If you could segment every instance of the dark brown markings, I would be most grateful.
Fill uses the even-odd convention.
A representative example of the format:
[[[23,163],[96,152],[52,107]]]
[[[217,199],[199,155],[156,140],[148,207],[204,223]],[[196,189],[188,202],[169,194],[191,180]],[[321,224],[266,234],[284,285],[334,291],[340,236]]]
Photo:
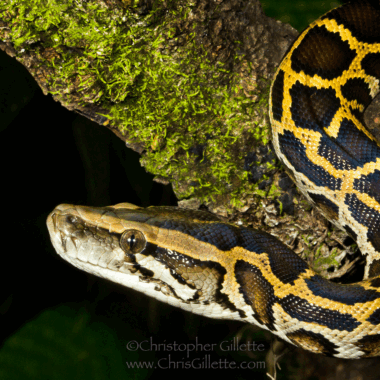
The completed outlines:
[[[283,112],[283,103],[284,93],[283,95],[284,87],[284,71],[280,70],[277,75],[272,87],[272,108],[273,118],[278,121],[281,122],[281,120]]]
[[[283,250],[285,246],[271,235],[267,233],[260,231],[253,230],[248,228],[241,227],[239,230],[239,241],[237,246],[241,247],[251,252],[259,254],[268,252],[272,249],[281,249],[280,246],[281,246]]]
[[[185,284],[191,288],[198,291],[190,301],[199,302],[205,304],[212,302],[216,302],[224,308],[228,309],[232,312],[238,312],[241,318],[246,318],[245,312],[239,309],[229,300],[228,296],[220,291],[226,274],[226,270],[223,266],[216,262],[210,261],[202,261],[177,252],[156,246],[155,252],[151,254],[155,259],[165,265],[170,271],[173,278],[181,284]]]
[[[370,285],[376,288],[379,288],[380,286],[380,277],[376,278],[375,278],[370,281]],[[379,264],[379,260],[375,260],[378,262]]]
[[[380,324],[380,309],[376,309],[367,319],[367,321],[374,325],[376,325]]]
[[[154,273],[153,271],[146,268],[138,264],[135,264],[134,267],[136,270],[140,272],[143,276],[143,277],[148,278],[152,278],[154,277]]]
[[[167,220],[161,227],[161,228],[182,233],[192,237],[202,242],[208,243],[223,251],[228,251],[235,247],[240,247],[256,253],[262,253],[264,251],[260,244],[260,241],[263,237],[260,232],[249,229],[241,228],[220,222],[216,222],[211,224],[202,224],[190,221],[186,222],[175,220]]]
[[[374,162],[378,158],[380,158],[380,148],[375,142],[368,138],[366,134],[358,129],[352,121],[344,118],[341,123],[338,134],[337,138],[333,140],[338,146],[355,160],[357,165],[361,167],[365,164],[369,162]]]
[[[321,194],[317,194],[309,192],[307,193],[310,197],[315,203],[324,213],[331,220],[337,220],[339,216],[339,207],[333,202],[325,196]]]
[[[239,238],[240,236],[238,227],[231,226],[221,223],[216,223],[208,225],[195,224],[191,223],[174,223],[170,222],[165,225],[164,228],[179,231],[191,236],[195,238],[200,241],[204,242],[209,243],[215,246],[220,250],[224,251],[229,250],[238,245],[239,245]]]
[[[285,131],[283,135],[279,135],[279,142],[281,151],[287,158],[296,171],[305,175],[310,181],[314,182],[316,186],[325,186],[332,190],[341,190],[342,179],[335,178],[320,166],[312,163],[306,155],[306,149],[299,139],[298,139],[289,131]]]
[[[242,233],[247,232],[254,240],[254,248],[250,250],[259,253],[267,253],[270,261],[271,268],[275,275],[284,283],[291,283],[298,278],[301,273],[305,273],[308,267],[307,263],[303,260],[284,244],[276,238],[269,234],[261,231],[253,231],[256,233],[252,235],[252,230],[248,229],[243,229]]]
[[[333,33],[328,31],[325,26],[315,26],[309,31],[299,45],[294,51],[292,55],[292,69],[298,73],[305,72],[305,74],[312,76],[316,74],[322,78],[331,80],[342,75],[344,71],[349,69],[351,63],[356,56],[356,52],[350,49],[348,42],[341,39],[339,33]]]
[[[242,227],[238,227],[220,222],[216,222],[211,224],[202,224],[190,221],[186,222],[175,220],[167,220],[163,225],[162,223],[161,228],[183,233],[196,239],[202,242],[208,243],[216,247],[222,251],[227,251],[237,247],[241,247],[247,250],[258,254],[268,252],[268,249],[272,246],[278,247],[279,243],[270,235],[260,231]]]
[[[235,267],[235,273],[236,279],[240,286],[239,291],[243,296],[246,303],[251,306],[254,312],[253,316],[258,322],[267,326],[270,330],[274,330],[274,321],[272,308],[273,304],[279,299],[274,294],[273,287],[264,277],[259,269],[255,266],[243,260],[237,260]]]
[[[367,238],[372,244],[376,251],[380,252],[380,213],[373,209],[369,207],[359,200],[355,194],[347,194],[345,198],[345,204],[347,204],[353,218],[358,222],[364,226],[368,228]]]
[[[350,226],[346,225],[345,224],[344,228],[351,237],[356,241],[357,241],[357,234]]]
[[[380,288],[380,277],[376,277],[378,278],[374,278],[370,281],[370,285],[374,287],[375,288]],[[379,260],[374,260],[378,262],[376,263],[379,263]]]
[[[297,127],[304,128],[316,131],[322,131],[324,127],[328,127],[330,125],[333,118],[340,107],[340,101],[335,92],[332,88],[324,89],[318,89],[314,87],[309,87],[304,85],[297,81],[290,90],[290,94],[292,99],[292,104],[291,108],[292,118]]]
[[[294,295],[289,295],[277,301],[291,317],[300,321],[312,323],[313,322],[327,327],[331,329],[336,329],[340,331],[353,331],[361,323],[351,316],[351,315],[338,312],[338,311],[322,308],[311,303],[306,300]]]
[[[238,228],[221,223],[216,222],[212,224],[203,224],[173,220],[168,220],[160,227],[168,230],[180,232],[193,237],[200,241],[212,244],[220,250],[224,251],[229,250],[238,244],[239,235],[238,232]]]
[[[372,260],[374,261],[370,264],[369,271],[369,278],[376,276],[378,276],[380,273],[380,260]],[[371,282],[371,285],[374,286],[376,285],[372,285],[372,283]],[[380,280],[379,277],[378,280]],[[374,284],[376,283],[375,281]]]
[[[173,297],[177,299],[182,301],[184,303],[188,304],[191,303],[187,300],[183,299],[176,294],[176,292],[173,287],[164,282],[160,280],[155,278],[151,279],[145,279],[144,277],[140,277],[140,281],[143,282],[154,283],[154,290],[160,292],[165,295],[168,296]]]
[[[171,274],[179,283],[188,285],[191,289],[202,289],[207,281],[218,285],[215,287],[220,287],[226,274],[226,269],[218,263],[213,261],[202,261],[177,252],[156,246],[155,253],[152,255],[156,260],[165,265],[166,268],[170,269]]]
[[[368,194],[369,196],[373,198],[378,202],[380,203],[380,170],[376,170],[372,173],[367,175],[363,175],[359,178],[354,180],[354,189],[359,191],[359,192]]]
[[[157,247],[157,246],[158,245],[147,242],[144,250],[139,253],[146,256],[154,256],[155,258]],[[134,254],[133,256],[135,256]]]
[[[285,246],[280,247],[280,249],[273,247],[268,251],[268,255],[271,269],[273,273],[282,283],[286,284],[290,284],[294,285],[294,281],[298,279],[309,268],[306,262],[297,256],[295,253]]]
[[[359,285],[351,284],[350,285],[333,283],[317,275],[315,275],[309,279],[305,279],[305,283],[312,293],[317,296],[351,306],[355,305],[357,303],[363,303],[375,300],[380,298],[380,293],[375,290],[368,290]]]
[[[314,352],[317,350],[320,353],[322,353],[327,356],[335,356],[338,352],[338,346],[326,338],[321,334],[305,330],[306,329],[300,329],[295,332],[288,334],[287,336],[295,345],[307,350]]]
[[[323,132],[318,149],[318,154],[322,157],[326,158],[336,170],[350,170],[357,167],[358,164],[355,158],[337,144],[336,140],[327,135]]]
[[[360,1],[352,2],[341,7],[333,10],[321,18],[323,19],[335,19],[339,25],[341,24],[351,31],[352,35],[360,41],[371,43],[377,43],[380,39],[380,25],[379,21],[380,17],[380,12],[379,1],[375,0],[362,0]]]
[[[342,94],[346,99],[350,101],[355,100],[360,104],[366,107],[371,103],[372,99],[370,94],[370,90],[368,84],[361,78],[352,78],[347,80],[346,84],[341,87]]]
[[[380,78],[380,53],[368,53],[362,60],[361,65],[366,74],[378,78]]]
[[[355,344],[359,349],[366,353],[367,354],[363,357],[369,357],[378,356],[380,353],[380,334],[375,334],[377,335],[368,335],[362,338],[356,343]]]
[[[363,112],[358,109],[359,108],[354,108],[351,106],[349,106],[349,108],[351,112],[351,113],[354,117],[355,118],[361,123],[363,124]]]

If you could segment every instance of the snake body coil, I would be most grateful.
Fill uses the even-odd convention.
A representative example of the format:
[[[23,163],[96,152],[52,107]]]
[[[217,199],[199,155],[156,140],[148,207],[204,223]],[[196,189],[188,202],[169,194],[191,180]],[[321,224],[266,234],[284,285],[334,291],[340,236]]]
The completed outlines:
[[[361,122],[363,111],[379,90],[380,66],[380,1],[363,0],[334,9],[310,25],[289,50],[275,77],[271,92],[271,116],[274,146],[278,155],[301,190],[310,201],[318,205],[329,219],[355,237],[363,253],[367,254],[366,278],[373,277],[356,284],[346,285],[332,283],[313,272],[302,259],[275,238],[265,233],[224,223],[208,213],[165,207],[141,208],[128,204],[100,208],[66,205],[60,205],[50,214],[47,223],[53,245],[60,255],[78,268],[145,293],[158,299],[192,312],[215,318],[235,319],[255,324],[272,332],[288,342],[313,352],[344,358],[356,358],[380,355],[380,276],[380,252],[380,148]]]
[[[329,220],[353,236],[367,257],[365,278],[375,276],[380,270],[380,149],[374,138],[363,126],[362,117],[364,110],[379,91],[380,67],[380,2],[364,0],[343,6],[331,11],[310,25],[294,44],[282,62],[272,86],[271,97],[271,120],[276,153],[290,171],[299,188],[309,200],[319,206]]]

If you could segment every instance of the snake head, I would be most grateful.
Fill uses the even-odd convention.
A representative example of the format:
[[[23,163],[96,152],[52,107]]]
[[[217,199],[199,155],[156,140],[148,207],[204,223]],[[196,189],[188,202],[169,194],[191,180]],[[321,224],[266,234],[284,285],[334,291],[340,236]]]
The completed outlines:
[[[236,227],[221,223],[217,217],[206,212],[185,210],[174,207],[160,207],[142,208],[126,203],[100,208],[65,204],[57,206],[48,216],[47,224],[53,246],[61,257],[76,267],[80,269],[122,285],[137,290],[162,301],[202,315],[218,318],[239,319],[244,312],[239,312],[223,291],[223,283],[227,282],[226,269],[220,262],[221,249],[234,239],[227,238],[228,232],[232,238]]]

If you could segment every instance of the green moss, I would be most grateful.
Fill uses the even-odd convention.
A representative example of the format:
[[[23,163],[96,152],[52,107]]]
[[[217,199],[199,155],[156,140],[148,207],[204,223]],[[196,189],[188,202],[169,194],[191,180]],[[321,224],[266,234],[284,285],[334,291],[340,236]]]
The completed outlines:
[[[0,17],[12,26],[10,30],[0,32],[2,37],[12,41],[18,54],[31,50],[38,55],[40,46],[42,53],[38,57],[43,66],[51,69],[46,81],[47,87],[52,94],[58,95],[63,104],[79,100],[80,104],[96,103],[109,110],[108,120],[122,131],[126,131],[130,142],[143,143],[145,151],[141,161],[148,171],[158,176],[171,180],[179,198],[196,197],[204,201],[219,199],[220,203],[238,207],[244,204],[244,195],[251,194],[268,197],[257,186],[247,182],[248,172],[243,169],[245,151],[240,147],[264,145],[269,142],[270,136],[267,113],[270,82],[265,79],[252,83],[250,91],[243,91],[240,74],[227,70],[222,63],[210,61],[208,52],[196,43],[196,36],[194,32],[184,36],[174,36],[173,20],[188,20],[190,6],[182,6],[180,2],[167,2],[163,15],[163,1],[155,1],[151,13],[142,17],[136,11],[131,0],[129,8],[109,8],[103,3],[92,1],[80,3],[73,0],[21,0],[9,4],[9,0],[0,0]],[[236,66],[250,72],[250,63],[240,56],[235,56]],[[273,186],[268,196],[277,196],[277,190]]]
[[[279,214],[282,215],[283,211],[283,204],[279,199],[277,200],[279,204]]]
[[[307,211],[311,211],[312,207],[309,202],[303,199],[303,200],[300,201],[300,203],[306,212]]]
[[[195,47],[195,41],[188,40],[186,50],[180,53],[183,58],[181,62],[159,57],[154,61],[155,67],[154,72],[160,78],[150,85],[149,92],[136,87],[136,97],[140,99],[140,104],[130,103],[127,111],[119,115],[121,124],[131,126],[135,136],[144,135],[143,139],[149,148],[151,139],[162,133],[166,136],[165,148],[159,151],[151,149],[147,149],[143,162],[149,171],[173,179],[176,183],[192,181],[194,186],[181,196],[186,197],[195,196],[204,200],[213,200],[217,196],[229,195],[231,205],[238,207],[243,203],[239,200],[244,193],[254,191],[254,186],[250,189],[241,187],[249,175],[243,168],[243,152],[239,152],[243,134],[252,134],[247,138],[268,142],[269,135],[267,126],[257,121],[252,123],[255,118],[255,109],[259,108],[252,99],[254,95],[246,96],[238,83],[239,79],[238,75],[226,71],[221,64],[216,66],[207,59],[207,53]],[[145,83],[150,81],[150,77],[144,77],[140,86],[146,89]],[[201,147],[202,157],[197,156],[193,153],[197,147]],[[229,84],[221,87],[219,82],[226,82]],[[136,120],[141,120],[138,126]]]
[[[314,267],[316,271],[326,270],[327,269],[333,266],[337,268],[340,266],[339,262],[335,259],[338,255],[338,251],[335,247],[328,257],[322,257],[320,253],[322,248],[322,244],[316,252],[315,257]]]

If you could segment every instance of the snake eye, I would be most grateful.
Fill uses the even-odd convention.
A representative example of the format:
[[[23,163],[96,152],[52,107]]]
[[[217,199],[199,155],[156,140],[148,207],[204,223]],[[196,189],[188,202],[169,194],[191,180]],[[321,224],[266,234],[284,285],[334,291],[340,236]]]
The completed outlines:
[[[134,254],[139,253],[145,248],[146,244],[146,239],[143,233],[137,230],[136,230],[130,229],[132,230],[126,230],[122,235],[120,241],[120,247],[128,254]]]

